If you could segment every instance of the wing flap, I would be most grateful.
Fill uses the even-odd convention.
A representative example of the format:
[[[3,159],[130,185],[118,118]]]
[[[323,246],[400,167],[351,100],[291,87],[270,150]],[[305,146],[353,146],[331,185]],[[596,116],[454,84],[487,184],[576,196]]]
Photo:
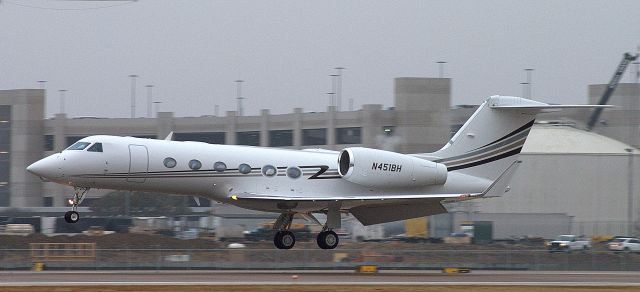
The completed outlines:
[[[440,199],[430,199],[423,203],[417,204],[411,202],[386,205],[366,205],[353,208],[350,209],[350,213],[354,215],[363,225],[367,226],[369,225],[421,217],[438,214],[445,213],[448,211],[440,204]]]

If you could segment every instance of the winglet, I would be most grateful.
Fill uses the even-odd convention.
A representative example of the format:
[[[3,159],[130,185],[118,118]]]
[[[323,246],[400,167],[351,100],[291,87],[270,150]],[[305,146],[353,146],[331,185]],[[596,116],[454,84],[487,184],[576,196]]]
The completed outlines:
[[[169,141],[173,141],[174,132],[172,130],[165,138],[164,140]]]
[[[507,167],[504,172],[478,197],[498,197],[510,190],[509,183],[515,171],[519,165],[523,161],[517,160]]]

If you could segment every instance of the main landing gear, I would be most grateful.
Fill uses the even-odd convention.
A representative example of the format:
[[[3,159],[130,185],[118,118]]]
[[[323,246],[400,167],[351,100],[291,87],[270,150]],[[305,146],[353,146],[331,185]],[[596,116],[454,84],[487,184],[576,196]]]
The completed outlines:
[[[74,191],[75,191],[73,199],[69,200],[72,206],[72,210],[65,213],[64,217],[66,222],[69,223],[75,223],[79,221],[80,217],[78,212],[77,211],[77,207],[82,201],[86,193],[88,192],[89,188],[87,187],[74,187]]]
[[[294,213],[282,213],[276,221],[272,229],[278,230],[274,237],[274,245],[279,249],[290,249],[294,246],[296,241],[293,232],[289,231],[293,218]]]
[[[323,249],[335,249],[339,242],[338,235],[331,229],[340,228],[341,219],[340,216],[340,202],[332,202],[328,204],[327,213],[327,220],[321,232],[317,236],[316,240],[319,247]],[[273,227],[274,230],[278,230],[274,237],[274,245],[279,249],[291,249],[295,244],[296,240],[294,234],[289,230],[292,222],[294,213],[282,213],[276,221]],[[311,214],[301,214],[311,220],[319,224],[321,223]]]

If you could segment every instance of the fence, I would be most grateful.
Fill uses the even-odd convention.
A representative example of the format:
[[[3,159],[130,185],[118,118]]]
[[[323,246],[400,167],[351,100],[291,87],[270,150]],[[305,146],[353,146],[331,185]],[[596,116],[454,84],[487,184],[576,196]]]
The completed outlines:
[[[550,253],[545,250],[412,250],[375,249],[366,251],[353,249],[342,250],[298,249],[287,250],[267,249],[95,249],[95,257],[91,260],[84,259],[77,261],[70,260],[64,261],[33,257],[33,249],[0,249],[0,269],[28,269],[36,262],[45,262],[48,269],[353,269],[359,265],[376,265],[381,269],[440,269],[446,267],[463,267],[475,269],[532,270],[581,270],[640,271],[640,254],[622,253],[615,253],[607,251],[595,251],[564,253]],[[74,251],[58,250],[59,254],[74,254]]]

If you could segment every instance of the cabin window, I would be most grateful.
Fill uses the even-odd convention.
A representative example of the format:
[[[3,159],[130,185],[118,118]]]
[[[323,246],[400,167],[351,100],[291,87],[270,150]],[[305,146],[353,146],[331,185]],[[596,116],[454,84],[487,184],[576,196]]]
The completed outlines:
[[[286,171],[287,176],[291,178],[298,178],[302,175],[302,171],[297,167],[288,167]]]
[[[215,162],[213,167],[215,171],[220,172],[222,172],[226,170],[227,168],[226,164],[224,162],[218,161],[219,162]]]
[[[202,167],[202,163],[198,160],[193,159],[195,160],[189,160],[189,168],[191,168],[193,170],[197,170],[201,168]]]
[[[96,143],[87,149],[87,151],[94,152],[103,152],[102,143]]]
[[[271,177],[275,176],[277,173],[277,168],[272,165],[266,165],[262,167],[262,173],[264,176]]]
[[[87,148],[90,144],[89,142],[77,142],[75,143],[66,149],[67,150],[83,150]]]
[[[176,160],[174,158],[168,157],[166,158],[165,158],[163,162],[164,166],[168,168],[172,168],[176,166],[177,164]]]
[[[251,166],[247,165],[249,164],[240,164],[238,168],[239,172],[243,174],[247,174],[251,172]]]

